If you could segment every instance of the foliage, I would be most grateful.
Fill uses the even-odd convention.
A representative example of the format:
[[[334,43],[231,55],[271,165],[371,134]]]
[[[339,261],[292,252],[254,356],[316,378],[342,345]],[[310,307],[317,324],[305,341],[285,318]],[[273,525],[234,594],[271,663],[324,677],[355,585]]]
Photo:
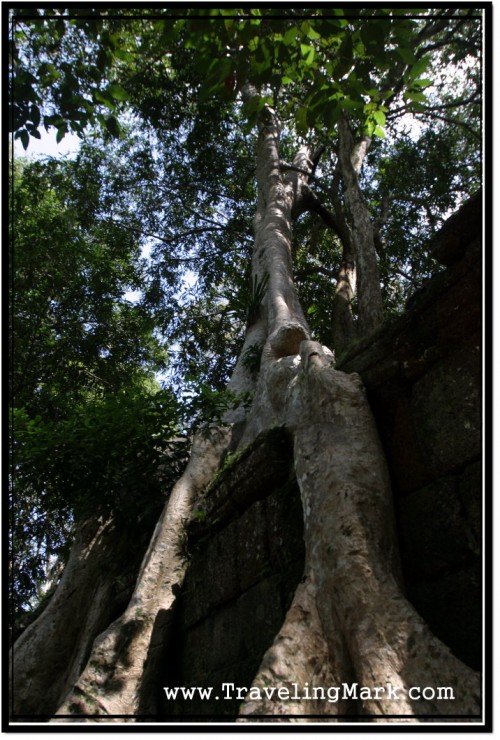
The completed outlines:
[[[11,370],[12,529],[14,609],[22,610],[37,595],[51,562],[65,557],[73,521],[91,513],[112,508],[127,517],[137,514],[145,497],[153,495],[161,481],[158,471],[166,443],[179,429],[179,410],[169,390],[161,390],[153,374],[166,368],[166,353],[155,336],[152,315],[141,302],[133,303],[126,299],[128,289],[147,289],[147,276],[138,241],[130,230],[106,216],[106,184],[96,165],[105,159],[97,149],[81,153],[75,162],[15,162],[12,186],[11,283],[10,337],[13,363]],[[167,486],[185,453],[172,457],[172,474],[165,475],[162,484]],[[118,190],[115,167],[114,198]]]
[[[129,526],[133,523],[138,527],[150,505],[167,492],[182,470],[186,460],[187,446],[185,438],[171,442],[177,431],[177,405],[171,392],[139,387],[125,389],[119,394],[82,402],[57,421],[40,416],[30,417],[25,409],[13,409],[12,425],[15,435],[12,464],[15,487],[12,505],[13,605],[16,613],[21,613],[43,593],[44,585],[52,580],[50,570],[55,561],[60,568],[67,555],[73,522],[100,513],[112,512]]]
[[[12,190],[14,222],[11,240],[12,294],[12,338],[15,343],[15,361],[12,374],[12,394],[17,402],[56,418],[68,401],[72,403],[74,389],[103,388],[114,389],[135,377],[145,363],[161,368],[166,359],[152,334],[152,321],[143,308],[123,299],[125,292],[141,286],[144,280],[144,267],[137,240],[132,233],[115,222],[98,218],[98,203],[101,196],[98,171],[90,175],[91,163],[82,157],[75,162],[18,163]]]
[[[245,352],[242,358],[242,363],[253,376],[257,376],[260,369],[262,356],[263,346],[257,343],[253,343],[255,344],[251,344]]]
[[[364,188],[378,232],[379,265],[385,292],[385,304],[387,312],[398,313],[405,301],[437,268],[426,247],[429,241],[456,207],[479,188],[481,183],[481,158],[472,138],[466,131],[440,125],[426,130],[416,139],[403,135],[392,146],[382,145],[376,152],[364,177]]]
[[[480,54],[480,32],[476,14],[466,7],[443,12],[421,8],[411,9],[411,14],[400,8],[349,8],[347,13],[344,9],[290,10],[249,10],[234,9],[190,10],[181,19],[177,10],[130,9],[125,20],[95,11],[96,19],[80,18],[78,10],[69,10],[70,20],[63,20],[58,12],[16,10],[12,23],[13,107],[12,126],[25,143],[42,122],[41,101],[56,111],[43,117],[44,126],[56,125],[60,136],[70,127],[82,135],[86,125],[97,120],[107,126],[100,110],[103,104],[114,112],[124,100],[137,105],[138,93],[142,86],[142,103],[173,123],[177,114],[169,114],[169,92],[181,95],[188,110],[194,96],[198,104],[217,98],[231,100],[249,80],[264,91],[260,101],[253,100],[246,112],[252,126],[261,107],[269,100],[279,105],[283,121],[293,123],[301,136],[311,128],[328,135],[343,111],[356,118],[365,134],[383,137],[389,106],[400,93],[406,112],[424,113],[429,105],[427,90],[433,50],[439,49],[446,61],[461,62],[467,53]],[[181,88],[187,72],[190,78],[191,89]],[[107,128],[116,135],[117,123]]]
[[[83,18],[80,7],[63,9],[16,8],[11,21],[10,55],[11,59],[10,124],[26,150],[30,136],[40,138],[39,128],[42,124],[47,129],[52,126],[57,127],[57,141],[61,140],[69,131],[82,135],[88,125],[98,123],[113,136],[119,134],[119,124],[115,115],[127,98],[126,90],[114,79],[114,70],[118,64],[127,64],[132,60],[131,37],[124,24],[111,19],[102,23],[94,9],[88,7]],[[24,52],[27,47],[31,51],[28,58]],[[50,96],[50,105],[45,103]]]

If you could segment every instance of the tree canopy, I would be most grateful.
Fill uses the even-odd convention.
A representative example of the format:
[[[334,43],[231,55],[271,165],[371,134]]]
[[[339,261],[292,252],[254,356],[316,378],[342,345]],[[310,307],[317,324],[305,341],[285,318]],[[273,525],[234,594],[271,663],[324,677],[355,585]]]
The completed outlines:
[[[312,181],[315,199],[310,210],[297,216],[294,234],[294,274],[301,302],[316,339],[331,345],[339,276],[348,259],[353,229],[353,207],[340,161],[342,124],[347,121],[363,199],[373,226],[385,317],[400,313],[407,298],[437,268],[425,245],[443,221],[481,183],[481,14],[472,8],[364,8],[356,4],[343,9],[200,9],[131,7],[119,12],[92,6],[65,9],[20,7],[11,11],[11,130],[29,154],[29,139],[55,126],[58,141],[71,131],[82,137],[82,147],[73,161],[25,161],[16,157],[12,186],[12,367],[14,511],[13,539],[17,557],[16,603],[21,611],[38,590],[50,555],[61,553],[68,538],[68,524],[93,501],[120,508],[124,489],[147,493],[168,439],[191,428],[197,420],[247,400],[223,392],[243,341],[244,330],[267,286],[251,279],[249,262],[256,191],[254,180],[255,123],[267,106],[279,116],[281,167],[290,171],[297,144],[309,144],[321,152]],[[245,356],[249,368],[259,369],[259,348]],[[351,296],[350,309],[356,322],[359,296]],[[257,94],[245,94],[250,84]]]

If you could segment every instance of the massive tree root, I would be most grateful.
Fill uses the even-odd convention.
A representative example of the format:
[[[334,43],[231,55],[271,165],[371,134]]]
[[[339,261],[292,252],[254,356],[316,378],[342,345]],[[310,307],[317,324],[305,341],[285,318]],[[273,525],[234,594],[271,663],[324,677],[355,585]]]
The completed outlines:
[[[85,668],[57,711],[56,715],[99,715],[133,719],[133,715],[155,713],[156,680],[159,664],[163,657],[172,622],[174,602],[183,580],[187,565],[184,548],[185,525],[190,516],[193,499],[204,489],[220,465],[221,458],[229,443],[231,431],[229,427],[201,429],[195,436],[190,460],[184,473],[174,487],[157,525],[148,550],[144,558],[133,595],[124,613],[96,638],[91,655]]]
[[[296,721],[317,721],[319,716],[334,722],[366,716],[381,720],[425,720],[447,715],[468,718],[480,716],[480,677],[456,658],[432,633],[405,598],[401,584],[390,488],[382,450],[359,376],[335,371],[331,354],[315,342],[302,341],[300,356],[288,356],[267,362],[262,370],[259,398],[247,425],[255,433],[280,421],[293,434],[295,468],[303,502],[306,555],[305,574],[280,631],[265,656],[242,708],[240,721],[250,721],[253,717],[274,716]],[[229,446],[230,428],[197,436],[190,464],[175,488],[160,520],[144,560],[133,597],[123,615],[96,639],[89,662],[58,709],[56,722],[87,717],[91,721],[133,720],[134,715],[155,714],[159,663],[167,654],[175,598],[187,566],[182,550],[184,528],[194,496],[202,492],[220,464],[221,453]],[[269,697],[264,690],[270,686],[276,689]]]
[[[384,458],[360,377],[336,371],[320,344],[302,342],[300,368],[289,385],[284,420],[294,437],[295,467],[303,501],[307,580],[300,586],[283,627],[264,659],[252,687],[258,689],[272,681],[286,687],[298,681],[311,687],[319,686],[315,658],[323,658],[321,681],[332,676],[332,681],[321,685],[341,687],[339,703],[326,704],[320,693],[313,712],[310,700],[287,703],[255,699],[259,692],[251,689],[241,712],[245,716],[268,714],[351,714],[422,719],[449,715],[480,719],[481,687],[479,675],[456,658],[431,632],[404,596],[401,582],[390,488]],[[302,647],[304,624],[311,623],[309,643]],[[296,650],[286,649],[292,640]]]

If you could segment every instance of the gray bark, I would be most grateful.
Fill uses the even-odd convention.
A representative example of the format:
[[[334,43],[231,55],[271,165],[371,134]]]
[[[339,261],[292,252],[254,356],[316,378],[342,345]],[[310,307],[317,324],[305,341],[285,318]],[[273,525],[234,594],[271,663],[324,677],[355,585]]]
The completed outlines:
[[[356,328],[352,311],[352,303],[355,295],[356,285],[356,273],[354,257],[343,250],[343,258],[339,269],[332,310],[332,330],[333,346],[338,357],[355,340],[357,335]]]
[[[83,671],[57,711],[58,715],[113,714],[133,716],[138,713],[155,712],[154,698],[155,692],[150,684],[154,679],[171,628],[174,602],[186,569],[186,559],[183,547],[185,525],[190,516],[192,501],[208,483],[218,467],[230,441],[230,427],[200,430],[195,436],[190,460],[184,473],[174,487],[157,524],[139,572],[135,589],[125,612],[95,639],[90,657]]]
[[[334,370],[331,355],[315,342],[303,341],[300,362],[293,362],[294,373],[286,389],[286,401],[283,407],[283,422],[293,435],[295,467],[303,502],[306,554],[306,581],[290,610],[280,633],[264,658],[253,684],[257,688],[273,681],[287,687],[297,675],[311,686],[319,685],[315,663],[308,648],[300,649],[304,620],[313,623],[317,656],[326,654],[318,633],[326,643],[328,659],[322,658],[321,681],[328,675],[333,677],[331,685],[356,682],[369,693],[356,709],[359,716],[411,715],[416,722],[428,715],[480,715],[480,676],[456,658],[444,644],[435,638],[405,597],[402,586],[390,488],[383,452],[359,376]],[[412,686],[451,687],[455,698],[441,701],[411,698],[408,692]],[[253,700],[251,690],[241,712],[246,717],[261,713],[279,714],[283,709],[275,702]],[[299,706],[291,705],[291,713],[307,713],[307,701]],[[340,708],[327,703],[320,711],[330,714],[338,713]],[[271,374],[269,378],[269,395],[279,391]],[[303,621],[297,617],[297,609],[307,596],[307,607],[302,607]],[[377,687],[392,687],[386,694],[377,694]],[[291,660],[290,644],[296,646],[295,660]]]
[[[345,191],[346,204],[350,213],[352,240],[356,262],[359,334],[365,335],[377,329],[383,323],[383,305],[374,239],[373,225],[358,182],[358,176],[368,145],[368,140],[362,140],[361,145],[355,147],[347,118],[343,114],[338,122],[339,144],[339,164]]]

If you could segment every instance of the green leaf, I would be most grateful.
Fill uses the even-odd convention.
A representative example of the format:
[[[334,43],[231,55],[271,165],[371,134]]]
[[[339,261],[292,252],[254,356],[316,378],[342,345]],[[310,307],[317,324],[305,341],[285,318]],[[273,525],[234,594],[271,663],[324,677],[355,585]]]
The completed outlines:
[[[429,57],[423,57],[414,63],[409,71],[408,75],[410,80],[412,81],[417,78],[428,68],[430,61]]]
[[[30,137],[28,132],[25,128],[19,132],[19,137],[21,140],[22,145],[25,151],[26,150],[27,150],[29,143],[29,139]]]
[[[31,136],[37,139],[41,139],[41,135],[38,129],[33,126],[30,125],[29,127],[29,131]]]
[[[35,105],[31,105],[30,110],[30,116],[32,121],[35,128],[39,126],[41,118],[41,116],[40,109]]]
[[[310,21],[304,20],[301,25],[300,29],[303,35],[307,36],[311,40],[319,39],[321,36],[311,25]]]
[[[376,110],[373,114],[373,117],[377,124],[382,127],[385,126],[386,121],[386,117],[384,112],[380,110]]]
[[[396,50],[397,53],[406,64],[411,65],[415,63],[416,59],[415,55],[412,49],[403,46],[399,46]]]
[[[295,112],[295,118],[296,122],[297,130],[300,135],[303,135],[307,133],[308,129],[307,116],[307,112],[306,108],[298,108]]]
[[[283,45],[288,46],[295,42],[297,37],[297,31],[295,27],[290,27],[283,35]]]
[[[133,58],[133,55],[129,52],[122,49],[116,49],[114,53],[114,54],[116,58],[126,62],[131,62]]]
[[[311,65],[314,59],[315,53],[314,47],[307,45],[301,43],[300,46],[301,52],[304,57],[304,62],[307,66]]]
[[[252,52],[255,52],[259,46],[260,40],[259,36],[254,36],[253,38],[249,40],[247,46],[248,46],[248,50]]]
[[[122,101],[128,99],[128,94],[124,88],[118,84],[112,83],[108,86],[107,91],[114,99]]]
[[[58,143],[63,139],[67,132],[67,128],[66,124],[64,124],[58,128],[56,136],[56,143]]]
[[[321,38],[321,36],[313,27],[309,27],[308,31],[307,32],[307,37],[312,40],[316,40],[320,38]]]
[[[117,119],[113,116],[110,116],[105,119],[105,125],[109,133],[114,137],[119,137],[120,133],[120,127]]]
[[[337,63],[334,69],[334,79],[339,80],[348,72],[349,72],[353,65],[353,42],[350,34],[346,34],[339,49]]]
[[[434,84],[432,80],[424,78],[420,79],[418,79],[413,81],[413,85],[417,86],[421,88],[425,88],[430,86]]]
[[[384,130],[379,126],[376,126],[373,131],[373,135],[378,137],[381,138],[385,138],[386,135]]]
[[[366,48],[372,47],[370,50],[371,54],[373,52],[373,46],[383,52],[386,33],[387,24],[385,21],[381,22],[377,22],[376,20],[371,19],[361,27],[360,32],[361,38]]]
[[[98,102],[103,104],[111,110],[115,110],[116,106],[115,102],[111,96],[108,90],[101,91],[95,88],[94,93],[94,99]]]
[[[403,96],[405,100],[409,100],[422,103],[427,103],[427,98],[425,94],[421,92],[417,91],[410,91],[405,92]]]

